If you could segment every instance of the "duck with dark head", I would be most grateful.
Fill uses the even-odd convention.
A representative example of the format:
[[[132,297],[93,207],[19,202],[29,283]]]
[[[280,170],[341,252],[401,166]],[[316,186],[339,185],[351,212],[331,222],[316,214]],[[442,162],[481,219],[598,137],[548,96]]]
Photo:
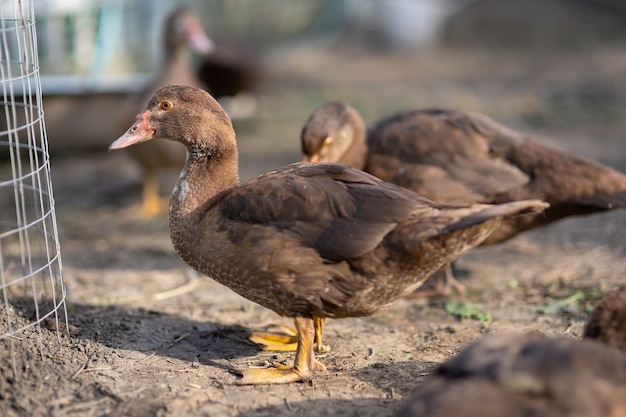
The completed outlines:
[[[548,205],[536,200],[515,202],[499,205],[474,204],[461,206],[439,205],[413,192],[344,165],[330,164],[295,163],[259,176],[244,184],[239,185],[237,143],[230,119],[215,99],[203,90],[184,86],[168,86],[157,91],[131,128],[109,147],[118,149],[157,138],[164,138],[179,142],[187,148],[187,159],[170,199],[169,218],[171,238],[178,253],[189,265],[252,301],[294,320],[297,336],[295,366],[244,370],[240,384],[285,383],[312,379],[314,371],[326,369],[314,357],[314,346],[321,347],[324,319],[366,316],[373,314],[420,286],[429,275],[480,243],[508,217],[542,211]]]

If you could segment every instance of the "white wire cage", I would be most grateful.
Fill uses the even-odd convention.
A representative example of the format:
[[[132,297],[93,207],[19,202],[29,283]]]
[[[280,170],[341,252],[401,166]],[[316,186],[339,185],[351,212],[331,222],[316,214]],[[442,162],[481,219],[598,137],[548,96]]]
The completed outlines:
[[[50,161],[42,105],[42,97],[37,48],[33,0],[11,0],[0,3],[0,86],[2,94],[1,103],[4,127],[0,131],[0,341],[30,329],[34,332],[42,332],[41,323],[53,329],[67,328],[66,290],[62,278],[62,267],[50,172]]]

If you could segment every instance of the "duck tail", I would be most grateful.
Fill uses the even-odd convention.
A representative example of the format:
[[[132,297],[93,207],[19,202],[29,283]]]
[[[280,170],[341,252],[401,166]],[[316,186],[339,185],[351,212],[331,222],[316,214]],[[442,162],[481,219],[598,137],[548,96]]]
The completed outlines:
[[[485,209],[473,213],[446,227],[443,233],[448,233],[457,230],[466,228],[480,224],[494,218],[503,218],[526,214],[534,214],[541,213],[551,205],[540,200],[523,200],[508,203],[493,205],[485,205]]]
[[[575,200],[571,203],[582,206],[586,206],[592,209],[594,208],[598,210],[608,210],[618,208],[626,208],[626,191],[622,191],[617,193],[611,194],[605,194],[595,195],[591,197],[578,199]]]

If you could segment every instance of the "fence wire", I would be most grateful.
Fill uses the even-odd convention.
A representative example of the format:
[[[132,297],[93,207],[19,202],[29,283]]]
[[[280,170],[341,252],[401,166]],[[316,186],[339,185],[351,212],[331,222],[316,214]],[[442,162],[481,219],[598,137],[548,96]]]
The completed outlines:
[[[1,105],[7,127],[0,132],[0,340],[10,338],[29,329],[36,332],[43,332],[41,324],[58,331],[60,321],[67,325],[66,291],[62,277],[62,267],[50,173],[50,161],[45,127],[37,48],[33,0],[14,0],[0,2],[0,73]]]

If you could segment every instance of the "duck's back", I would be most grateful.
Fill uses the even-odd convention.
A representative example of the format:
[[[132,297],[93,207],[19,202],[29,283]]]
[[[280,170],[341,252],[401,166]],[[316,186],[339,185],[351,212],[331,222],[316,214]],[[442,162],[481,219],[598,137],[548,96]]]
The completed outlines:
[[[626,205],[626,176],[608,167],[589,160],[571,155],[540,143],[520,133],[501,125],[481,114],[441,110],[421,110],[391,116],[370,126],[368,132],[369,159],[365,170],[383,179],[414,190],[438,202],[459,204],[472,202],[499,203],[527,199],[542,199],[552,205],[545,213],[533,219],[527,218],[512,220],[500,232],[490,236],[491,243],[503,240],[525,230],[574,214],[586,214]]]
[[[415,111],[399,114],[383,119],[369,127],[367,136],[369,152],[369,157],[366,170],[375,176],[421,193],[430,198],[441,203],[462,204],[474,202],[491,202],[495,196],[523,186],[528,183],[527,175],[504,158],[493,153],[491,141],[498,132],[482,125],[475,119],[465,113],[434,109]],[[510,134],[499,141],[517,143],[522,139]]]

